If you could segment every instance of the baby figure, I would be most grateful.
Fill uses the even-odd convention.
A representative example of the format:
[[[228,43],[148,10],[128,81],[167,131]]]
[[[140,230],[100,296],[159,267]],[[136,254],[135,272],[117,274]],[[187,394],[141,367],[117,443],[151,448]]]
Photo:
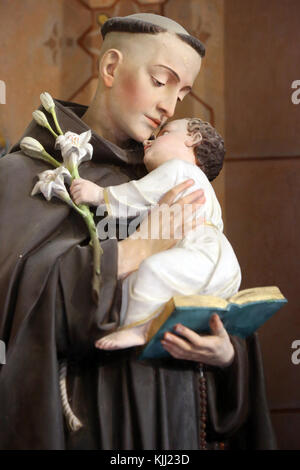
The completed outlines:
[[[147,258],[140,265],[137,271],[132,272],[122,282],[122,301],[119,329],[96,341],[95,347],[109,350],[126,348],[147,343],[147,331],[152,321],[163,309],[165,304],[175,295],[212,295],[227,298],[237,293],[241,282],[241,274],[240,267],[232,247],[223,233],[223,225],[220,205],[210,183],[218,174],[222,168],[225,152],[223,139],[211,125],[196,118],[171,121],[162,128],[156,139],[144,142],[144,163],[149,173],[139,180],[135,180],[116,186],[102,188],[89,181],[82,179],[74,180],[71,186],[71,193],[75,202],[99,205],[104,204],[109,214],[117,218],[137,214],[146,214],[151,206],[156,205],[163,195],[176,185],[188,179],[193,179],[195,183],[183,192],[180,197],[184,196],[198,189],[203,189],[206,201],[196,212],[196,218],[201,217],[203,223],[190,231],[171,248]]]

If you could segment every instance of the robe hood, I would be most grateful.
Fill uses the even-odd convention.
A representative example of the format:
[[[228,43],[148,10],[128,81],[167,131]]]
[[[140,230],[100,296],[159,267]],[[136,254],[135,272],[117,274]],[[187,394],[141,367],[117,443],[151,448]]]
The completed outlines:
[[[134,141],[129,149],[123,149],[100,136],[92,130],[92,134],[90,142],[94,149],[93,158],[94,162],[99,163],[103,163],[107,162],[128,165],[136,165],[144,167],[142,162],[143,156],[143,145]],[[58,121],[63,132],[71,131],[79,134],[90,130],[89,126],[81,119],[87,110],[87,106],[76,103],[59,100],[55,99],[55,109]],[[58,161],[62,161],[60,151],[54,149],[55,140],[48,130],[38,125],[34,119],[33,119],[18,142],[10,148],[9,153],[15,152],[20,150],[20,142],[24,137],[29,136],[39,140],[49,154],[54,156]],[[52,128],[56,131],[55,125],[51,115],[45,111],[42,105],[38,108],[45,113]],[[145,168],[142,169],[145,173]]]

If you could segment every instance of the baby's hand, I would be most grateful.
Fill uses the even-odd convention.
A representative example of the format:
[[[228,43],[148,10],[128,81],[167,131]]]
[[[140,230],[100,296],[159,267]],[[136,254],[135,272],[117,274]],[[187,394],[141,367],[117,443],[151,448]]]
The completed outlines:
[[[103,196],[103,188],[90,181],[80,178],[76,178],[78,179],[74,179],[70,187],[70,191],[73,199],[76,204],[80,204],[84,203],[86,204],[98,206],[104,201]]]

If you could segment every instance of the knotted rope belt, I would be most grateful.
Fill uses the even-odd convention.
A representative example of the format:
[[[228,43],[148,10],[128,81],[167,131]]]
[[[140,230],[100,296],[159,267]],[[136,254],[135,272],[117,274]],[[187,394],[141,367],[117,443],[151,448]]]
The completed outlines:
[[[62,405],[63,413],[65,417],[67,425],[70,431],[78,431],[83,425],[73,412],[71,408],[68,400],[67,391],[67,380],[66,382],[67,374],[67,360],[62,360],[59,364],[59,382],[61,401]]]

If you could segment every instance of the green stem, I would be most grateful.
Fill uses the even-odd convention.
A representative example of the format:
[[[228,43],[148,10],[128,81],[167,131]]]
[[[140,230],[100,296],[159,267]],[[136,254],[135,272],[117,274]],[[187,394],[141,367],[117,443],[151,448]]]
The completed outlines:
[[[58,122],[56,114],[55,108],[52,108],[51,110],[51,114],[52,116],[57,130],[60,135],[63,135],[63,133]]]
[[[58,136],[59,135],[55,133],[53,129],[52,129],[50,125],[46,126],[45,126],[52,134],[55,138],[55,140]]]
[[[78,172],[78,167],[74,166],[76,167],[73,168],[72,175],[74,179],[76,178],[80,178],[79,171]]]
[[[74,210],[76,210],[84,219],[86,216],[86,215],[84,211],[82,211],[82,209],[74,203],[72,199],[70,197],[70,201],[67,201],[67,203],[71,205],[71,208],[72,206]]]
[[[90,243],[93,249],[93,269],[92,288],[93,298],[97,305],[98,303],[100,292],[101,273],[100,269],[101,261],[101,257],[103,253],[97,233],[93,215],[89,208],[86,204],[79,204],[78,206],[72,202],[74,209],[82,216],[88,228],[91,240]],[[80,177],[77,166],[72,170],[72,179],[78,178]]]
[[[93,267],[92,288],[92,292],[94,301],[98,304],[99,297],[100,293],[101,273],[100,267],[101,263],[101,257],[103,253],[99,240],[97,233],[96,228],[93,217],[89,210],[84,217],[85,222],[88,228],[91,239],[93,251]]]
[[[43,149],[42,156],[44,157],[43,160],[44,160],[51,164],[55,167],[57,168],[61,166],[61,163],[60,163],[44,150]]]

